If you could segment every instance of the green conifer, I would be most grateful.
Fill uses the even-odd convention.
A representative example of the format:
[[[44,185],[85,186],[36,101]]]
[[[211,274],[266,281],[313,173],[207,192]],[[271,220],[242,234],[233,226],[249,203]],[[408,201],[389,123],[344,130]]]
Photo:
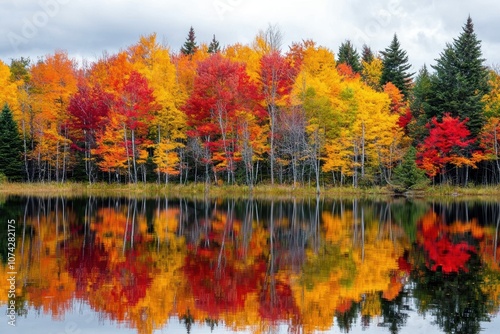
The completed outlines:
[[[22,162],[21,158],[23,149],[22,143],[16,123],[13,119],[11,111],[7,104],[3,108],[0,117],[0,173],[4,174],[9,180],[16,181],[22,179]]]
[[[181,47],[181,52],[185,55],[191,55],[195,53],[198,47],[196,43],[196,38],[194,30],[192,26],[191,25],[188,35],[184,44],[182,48]]]
[[[383,68],[381,78],[381,84],[382,86],[389,82],[393,83],[401,92],[406,99],[409,94],[411,79],[414,73],[407,72],[411,68],[406,51],[402,50],[396,34],[395,34],[389,47],[380,52],[382,56]]]
[[[216,53],[220,51],[220,48],[219,41],[216,40],[215,35],[213,35],[213,38],[208,47],[208,53],[212,53],[210,54]]]
[[[428,119],[435,117],[441,118],[444,113],[448,113],[463,120],[468,118],[468,126],[472,136],[477,136],[485,123],[483,97],[489,90],[487,68],[483,65],[484,61],[481,50],[481,43],[475,34],[472,20],[469,16],[460,36],[452,44],[448,44],[433,68],[435,72],[431,81],[431,89],[432,93],[429,100],[429,108],[427,112]]]
[[[340,44],[337,63],[340,64],[344,63],[350,66],[354,72],[359,73],[361,72],[361,68],[360,59],[359,55],[351,42],[348,40]]]

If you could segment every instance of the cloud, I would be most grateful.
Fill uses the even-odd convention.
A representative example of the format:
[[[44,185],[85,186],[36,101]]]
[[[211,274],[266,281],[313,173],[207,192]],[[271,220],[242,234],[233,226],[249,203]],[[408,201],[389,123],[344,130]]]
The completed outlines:
[[[30,56],[32,60],[61,49],[73,57],[94,60],[105,51],[113,53],[136,43],[141,35],[147,35],[154,32],[176,52],[183,44],[190,26],[195,28],[198,42],[209,43],[214,33],[222,45],[251,42],[260,29],[264,29],[270,24],[278,24],[284,35],[284,49],[293,42],[310,38],[336,52],[341,42],[349,38],[359,50],[365,42],[376,52],[388,47],[394,33],[398,34],[402,46],[407,52],[415,71],[425,63],[432,64],[446,44],[459,35],[468,15],[473,18],[478,36],[483,42],[483,52],[487,64],[499,63],[498,52],[500,48],[500,22],[496,16],[500,9],[500,4],[492,0],[465,1],[439,0],[377,0],[368,2],[363,0],[340,1],[314,0],[191,0],[184,1],[162,0],[109,0],[105,1],[89,0],[5,0],[0,3],[0,11],[7,14],[0,23],[0,59],[7,63],[13,58]]]

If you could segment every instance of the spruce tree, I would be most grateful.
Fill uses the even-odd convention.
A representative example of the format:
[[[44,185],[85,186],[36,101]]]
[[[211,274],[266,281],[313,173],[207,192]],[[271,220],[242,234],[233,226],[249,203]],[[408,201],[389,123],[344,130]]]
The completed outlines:
[[[189,32],[188,31],[188,36],[182,48],[181,47],[181,52],[185,55],[191,55],[195,53],[198,47],[196,43],[196,38],[194,30],[192,26],[191,25]]]
[[[427,112],[429,109],[429,99],[431,95],[431,75],[428,70],[425,63],[415,79],[414,85],[411,92],[410,103],[410,109],[415,122],[409,124],[410,136],[414,141],[414,146],[421,142],[428,133],[428,131],[425,127],[428,121]]]
[[[401,92],[405,98],[408,98],[409,91],[412,77],[414,73],[407,72],[411,67],[408,61],[408,57],[406,51],[402,50],[396,34],[395,34],[389,47],[384,50],[386,51],[381,51],[382,56],[383,68],[380,82],[382,86],[389,82],[393,83]]]
[[[428,184],[428,179],[425,175],[424,171],[418,168],[416,161],[416,157],[417,151],[415,147],[411,146],[403,158],[402,163],[395,168],[393,174],[393,180],[397,190],[402,191],[409,190],[413,190],[424,187]]]
[[[468,127],[473,137],[477,136],[485,123],[483,97],[489,90],[487,68],[483,65],[484,61],[481,50],[481,42],[475,34],[472,20],[469,16],[460,36],[454,40],[453,44],[448,44],[433,68],[435,72],[431,82],[432,93],[429,100],[429,108],[427,115],[428,119],[435,116],[439,118],[445,113],[450,113],[453,117],[458,117],[462,120],[468,118]]]
[[[362,48],[362,52],[361,59],[363,62],[369,63],[373,60],[375,56],[374,56],[373,52],[370,47],[365,44],[364,44]]]
[[[360,58],[357,51],[349,40],[348,40],[340,44],[337,63],[340,64],[344,63],[350,66],[354,72],[359,73],[361,72]]]
[[[217,41],[214,34],[213,37],[213,38],[208,47],[208,53],[215,54],[213,53],[217,53],[221,50],[220,49],[219,41]]]
[[[9,180],[16,181],[22,179],[22,161],[21,159],[23,148],[22,142],[18,130],[17,125],[13,119],[11,111],[7,104],[3,108],[0,117],[0,173],[3,173]]]

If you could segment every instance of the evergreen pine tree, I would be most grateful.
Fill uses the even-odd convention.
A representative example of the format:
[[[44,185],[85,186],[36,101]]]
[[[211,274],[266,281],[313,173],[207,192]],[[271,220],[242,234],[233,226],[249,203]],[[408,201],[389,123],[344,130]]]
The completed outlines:
[[[469,16],[460,36],[452,44],[448,44],[433,68],[436,72],[431,81],[431,95],[429,99],[429,108],[427,112],[427,118],[440,117],[445,113],[450,113],[453,117],[458,117],[462,120],[468,118],[468,127],[473,137],[477,136],[484,125],[484,105],[482,98],[489,90],[487,68],[483,65],[484,59],[482,58],[481,43],[476,36],[471,18]]]
[[[208,53],[214,54],[212,53],[217,53],[221,50],[220,49],[219,41],[217,41],[214,34],[213,37],[213,38],[208,47]]]
[[[338,58],[337,63],[340,64],[344,63],[350,66],[354,72],[359,73],[361,72],[360,58],[356,50],[352,44],[348,39],[346,42],[341,43],[338,54]]]
[[[3,173],[9,180],[16,181],[22,179],[22,163],[21,158],[23,150],[23,147],[16,123],[13,119],[11,111],[7,104],[3,108],[0,117],[0,173]]]
[[[425,63],[415,79],[414,85],[411,92],[410,103],[410,109],[415,122],[409,125],[410,136],[414,141],[414,146],[421,142],[428,133],[428,130],[424,127],[428,123],[427,110],[429,110],[429,98],[431,94],[431,76]]]
[[[381,84],[382,86],[391,81],[401,92],[406,99],[408,97],[411,79],[414,73],[409,73],[408,71],[411,67],[408,61],[408,57],[406,51],[402,50],[396,34],[395,34],[389,47],[384,50],[386,51],[381,51],[382,56],[383,68],[381,78]]]
[[[428,179],[425,175],[424,171],[418,168],[416,161],[416,157],[417,151],[415,147],[411,146],[403,158],[402,163],[395,168],[393,173],[394,183],[400,191],[415,189],[423,187],[428,184]]]
[[[195,40],[196,38],[194,30],[192,26],[191,25],[188,35],[184,44],[182,48],[181,47],[181,52],[185,55],[191,55],[195,53],[198,47]]]
[[[374,58],[375,57],[370,47],[365,44],[364,44],[362,48],[362,54],[361,59],[363,62],[370,63]]]

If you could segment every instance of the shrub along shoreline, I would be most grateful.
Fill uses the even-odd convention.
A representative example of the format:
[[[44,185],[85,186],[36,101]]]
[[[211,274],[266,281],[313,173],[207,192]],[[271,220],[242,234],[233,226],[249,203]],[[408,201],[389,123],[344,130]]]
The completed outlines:
[[[387,187],[379,187],[357,188],[345,186],[341,187],[321,187],[319,195],[313,186],[272,185],[268,184],[257,185],[252,188],[242,185],[206,185],[202,183],[192,183],[184,185],[174,184],[138,183],[139,184],[77,183],[70,182],[64,183],[14,183],[6,182],[0,184],[0,195],[37,196],[41,197],[64,196],[76,197],[87,196],[112,197],[154,197],[161,196],[178,197],[245,198],[309,198],[319,196],[323,198],[354,197],[385,197],[400,196],[426,198],[469,196],[491,197],[500,195],[500,186],[474,186],[464,187],[447,185],[429,186],[421,190],[398,193]]]

